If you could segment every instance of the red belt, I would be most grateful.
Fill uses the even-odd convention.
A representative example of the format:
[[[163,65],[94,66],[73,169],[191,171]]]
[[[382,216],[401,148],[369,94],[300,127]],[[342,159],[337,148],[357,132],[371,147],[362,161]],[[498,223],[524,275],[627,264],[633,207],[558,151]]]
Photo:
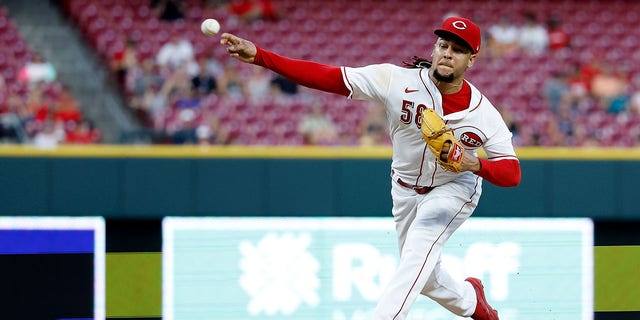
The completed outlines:
[[[435,188],[435,187],[422,186],[412,185],[403,181],[399,178],[398,177],[397,181],[401,186],[412,189],[417,193],[420,194],[425,194],[429,192]]]

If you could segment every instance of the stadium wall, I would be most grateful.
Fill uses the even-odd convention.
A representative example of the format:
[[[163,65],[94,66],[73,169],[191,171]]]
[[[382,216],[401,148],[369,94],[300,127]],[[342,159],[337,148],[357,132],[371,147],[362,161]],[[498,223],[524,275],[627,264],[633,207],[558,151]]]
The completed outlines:
[[[390,204],[388,171],[392,153],[389,148],[199,147],[127,146],[72,146],[47,151],[26,146],[0,146],[0,215],[54,215],[75,216],[100,215],[106,217],[106,316],[111,319],[161,319],[161,218],[165,216],[389,216]],[[485,183],[484,195],[474,216],[497,217],[592,217],[595,223],[594,272],[595,320],[638,319],[639,313],[637,278],[632,271],[640,264],[640,239],[637,232],[640,222],[640,213],[632,206],[640,164],[640,149],[546,149],[526,148],[517,151],[522,163],[523,175],[522,185],[504,190]]]
[[[388,216],[391,207],[389,170],[391,153],[390,148],[206,147],[134,147],[114,146],[64,147],[54,151],[18,146],[0,147],[0,215],[99,215],[109,218],[161,218],[165,216]],[[486,217],[586,217],[609,220],[640,220],[634,196],[640,171],[640,150],[567,150],[519,149],[523,176],[521,185],[514,188],[498,188],[488,183],[484,184],[484,195],[474,215]],[[563,159],[562,154],[573,155]]]

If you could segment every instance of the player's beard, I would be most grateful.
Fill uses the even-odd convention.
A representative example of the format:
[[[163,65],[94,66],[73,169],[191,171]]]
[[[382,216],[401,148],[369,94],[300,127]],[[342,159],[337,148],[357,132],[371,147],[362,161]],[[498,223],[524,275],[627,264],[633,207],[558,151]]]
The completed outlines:
[[[450,75],[445,76],[439,73],[439,72],[436,67],[436,69],[434,69],[433,75],[436,80],[440,82],[451,83],[455,80],[453,73],[449,74]]]

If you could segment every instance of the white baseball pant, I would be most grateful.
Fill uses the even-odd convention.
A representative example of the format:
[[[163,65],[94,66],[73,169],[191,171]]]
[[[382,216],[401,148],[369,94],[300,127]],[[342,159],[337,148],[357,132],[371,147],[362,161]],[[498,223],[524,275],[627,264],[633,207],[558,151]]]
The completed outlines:
[[[412,189],[399,185],[396,181],[392,181],[393,216],[395,221],[400,251],[400,260],[397,270],[383,293],[373,313],[372,320],[404,320],[419,294],[429,297],[457,315],[467,317],[474,313],[476,302],[476,294],[471,284],[461,279],[455,279],[444,269],[440,268],[440,257],[443,246],[456,229],[470,216],[476,207],[481,193],[481,180],[471,173],[461,175],[458,179],[438,187],[423,195],[417,193]]]

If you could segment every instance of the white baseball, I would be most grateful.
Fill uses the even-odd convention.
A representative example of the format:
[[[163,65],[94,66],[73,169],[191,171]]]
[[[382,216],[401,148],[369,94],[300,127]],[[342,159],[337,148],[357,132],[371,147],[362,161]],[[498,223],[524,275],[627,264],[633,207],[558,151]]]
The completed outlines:
[[[201,25],[201,30],[204,35],[209,36],[213,36],[219,32],[220,30],[220,26],[219,22],[215,19],[210,18],[205,20],[204,20]]]

